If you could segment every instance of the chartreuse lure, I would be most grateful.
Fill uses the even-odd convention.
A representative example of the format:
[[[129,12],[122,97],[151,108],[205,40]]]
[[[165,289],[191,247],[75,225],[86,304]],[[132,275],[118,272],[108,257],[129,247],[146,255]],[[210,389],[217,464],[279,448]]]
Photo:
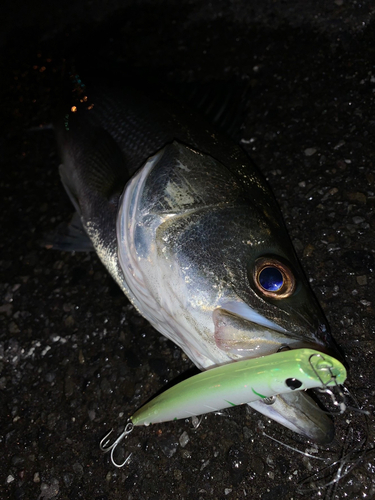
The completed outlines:
[[[124,437],[132,431],[134,426],[146,425],[191,417],[271,397],[275,395],[308,389],[343,384],[346,379],[346,369],[338,360],[330,356],[311,349],[297,349],[280,352],[262,357],[239,361],[213,368],[192,377],[167,390],[147,403],[132,415],[124,431],[111,446],[106,446],[108,435],[101,442],[102,451],[112,451],[111,456],[112,462],[117,466],[123,466],[114,462],[113,455],[114,449]]]
[[[309,349],[298,349],[281,352],[259,358],[234,362],[205,371],[182,382],[164,392],[139,409],[130,419],[134,426],[145,425],[186,418],[207,413],[289,392],[338,384],[342,384],[346,378],[346,370],[340,362],[331,356]]]

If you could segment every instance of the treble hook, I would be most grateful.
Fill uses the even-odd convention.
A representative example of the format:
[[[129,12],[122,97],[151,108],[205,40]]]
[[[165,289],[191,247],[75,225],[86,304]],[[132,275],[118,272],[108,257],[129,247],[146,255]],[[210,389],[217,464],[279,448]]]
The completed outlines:
[[[203,418],[203,415],[202,415],[198,418],[197,416],[193,416],[192,419],[192,428],[193,430],[197,430],[201,423]]]
[[[322,358],[323,362],[325,359],[322,354],[314,354],[309,357],[309,362],[314,372],[319,379],[323,386],[321,390],[330,396],[332,401],[333,405],[340,408],[340,414],[344,413],[347,407],[346,400],[345,396],[340,388],[339,384],[337,384],[336,376],[333,374],[330,366],[326,366],[331,376],[331,380],[328,381],[328,383],[324,383],[320,375],[315,367],[312,362],[311,359],[316,356]],[[339,395],[341,398],[341,402],[328,387],[329,383],[333,381],[335,386],[338,390]]]
[[[133,431],[134,427],[133,423],[129,422],[125,427],[123,431],[111,445],[107,446],[109,441],[109,437],[114,430],[112,428],[100,442],[99,446],[101,451],[105,453],[111,452],[110,454],[111,462],[115,467],[120,468],[124,466],[129,460],[132,454],[131,452],[126,458],[123,463],[120,464],[115,461],[114,456],[114,452],[116,448],[119,444],[125,437],[125,436],[129,434]]]
[[[334,406],[339,407],[340,411],[340,415],[346,411],[347,407],[346,403],[346,399],[338,384],[336,383],[335,382],[335,386],[338,390],[339,395],[342,399],[341,403],[337,396],[327,387],[326,386],[323,392],[324,392],[330,396],[333,404]]]

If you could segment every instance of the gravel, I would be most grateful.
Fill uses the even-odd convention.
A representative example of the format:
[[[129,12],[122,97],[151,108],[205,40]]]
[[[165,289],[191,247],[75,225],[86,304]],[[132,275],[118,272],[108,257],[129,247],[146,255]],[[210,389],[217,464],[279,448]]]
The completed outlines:
[[[375,229],[374,110],[375,71],[373,66],[375,25],[371,3],[338,1],[233,2],[173,1],[152,3],[142,0],[135,2],[108,2],[103,10],[91,2],[27,6],[12,2],[4,7],[0,71],[3,88],[0,129],[1,176],[0,307],[0,411],[2,458],[0,469],[0,495],[2,499],[228,499],[250,498],[271,499],[334,498],[371,498],[375,496],[374,419],[375,371],[374,234]],[[114,66],[122,78],[132,72],[171,81],[246,81],[252,90],[240,142],[267,177],[277,197],[300,258],[349,365],[348,404],[368,410],[368,417],[351,409],[336,417],[336,441],[328,447],[318,447],[244,407],[205,416],[196,430],[190,422],[180,421],[136,429],[123,442],[131,457],[124,469],[116,469],[99,449],[99,442],[113,426],[115,435],[122,431],[127,418],[144,402],[193,365],[176,346],[159,335],[129,304],[94,254],[54,252],[41,247],[42,238],[73,212],[58,178],[58,158],[51,123],[51,103],[64,89],[62,74],[72,68],[101,73]],[[329,486],[338,469],[312,457],[332,460],[344,456],[343,466],[354,466],[337,484]],[[310,454],[304,457],[271,438]],[[125,457],[124,448],[118,449],[117,462]]]

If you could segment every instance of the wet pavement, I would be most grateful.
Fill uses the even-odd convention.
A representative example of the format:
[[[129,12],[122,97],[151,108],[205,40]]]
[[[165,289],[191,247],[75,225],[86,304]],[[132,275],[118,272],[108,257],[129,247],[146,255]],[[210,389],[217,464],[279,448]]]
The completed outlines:
[[[214,4],[199,2],[111,3],[104,10],[91,3],[70,4],[47,11],[41,3],[21,10],[15,1],[7,9],[2,37],[3,58],[0,64],[3,91],[0,145],[1,161],[0,322],[0,409],[2,460],[0,467],[0,495],[2,499],[221,499],[375,498],[374,407],[375,385],[375,306],[374,299],[375,237],[374,99],[375,83],[375,24],[369,3],[341,2],[218,2]],[[118,434],[128,418],[143,402],[193,366],[180,349],[157,333],[132,307],[94,254],[72,254],[45,250],[39,242],[73,211],[58,177],[59,162],[52,129],[35,130],[51,121],[51,102],[64,89],[62,75],[74,67],[101,73],[115,66],[123,79],[127,71],[162,77],[169,82],[222,80],[249,83],[249,104],[241,138],[242,145],[270,181],[299,256],[329,321],[335,338],[345,354],[350,370],[346,386],[369,417],[350,410],[336,417],[336,442],[321,448],[244,407],[205,416],[196,431],[189,420],[137,428],[122,445],[133,454],[124,469],[116,469],[99,449],[99,442],[113,426]],[[300,454],[270,439],[264,433],[321,460]],[[347,475],[329,486],[350,467]]]

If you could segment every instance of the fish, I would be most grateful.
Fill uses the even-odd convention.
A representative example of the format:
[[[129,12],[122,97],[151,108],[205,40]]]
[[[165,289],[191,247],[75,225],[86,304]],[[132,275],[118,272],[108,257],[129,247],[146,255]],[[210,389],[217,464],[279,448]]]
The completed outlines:
[[[278,205],[266,180],[241,147],[202,115],[165,92],[151,97],[137,89],[98,84],[84,85],[79,79],[79,88],[74,105],[69,105],[55,126],[62,163],[60,167],[61,180],[77,212],[71,223],[49,246],[66,250],[86,250],[93,248],[106,268],[133,305],[159,332],[177,344],[201,371],[246,359],[258,358],[288,349],[310,348],[340,357],[323,312],[309,285],[290,240]],[[333,422],[306,392],[278,395],[270,405],[260,401],[249,403],[251,407],[294,431],[320,443],[331,442],[334,434]]]

